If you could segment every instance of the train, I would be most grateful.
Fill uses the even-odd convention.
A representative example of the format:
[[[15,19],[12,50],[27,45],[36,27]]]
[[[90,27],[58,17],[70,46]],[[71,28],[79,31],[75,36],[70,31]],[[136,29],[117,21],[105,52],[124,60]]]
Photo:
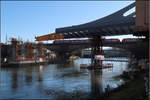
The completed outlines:
[[[54,39],[53,44],[57,44],[70,43],[88,43],[92,42],[88,39],[84,40],[55,40]],[[103,39],[103,42],[108,43],[113,43],[111,42],[116,43],[120,43],[120,40],[118,39]]]
[[[120,43],[121,41],[119,39],[115,38],[112,38],[108,39],[104,39],[103,42],[106,43]]]
[[[124,38],[122,41],[122,43],[133,42],[142,41],[142,39],[138,38]]]
[[[68,43],[90,43],[90,40],[55,40],[54,39],[53,44],[57,44]]]
[[[135,38],[124,38],[121,42],[120,39],[115,38],[105,39],[104,37],[103,42],[106,43],[122,43],[120,42],[124,43],[131,42],[141,41],[143,39]],[[92,42],[88,39],[84,40],[55,40],[54,39],[53,44],[57,44],[70,43],[88,43]]]

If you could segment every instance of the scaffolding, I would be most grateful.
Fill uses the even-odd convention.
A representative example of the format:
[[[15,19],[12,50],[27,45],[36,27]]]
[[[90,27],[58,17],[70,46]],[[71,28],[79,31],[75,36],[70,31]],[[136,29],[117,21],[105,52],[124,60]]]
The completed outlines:
[[[102,36],[93,36],[91,40],[91,68],[94,69],[98,68],[102,68],[102,60],[97,60],[96,57],[98,55],[102,55],[103,50],[102,49],[103,45],[103,41],[101,37]]]
[[[42,59],[43,55],[43,50],[42,52],[43,47],[43,43],[41,42],[39,42],[40,48],[40,56]]]
[[[18,43],[17,39],[13,38],[11,38],[11,44],[15,46],[15,60],[19,59],[18,58]]]
[[[32,43],[28,43],[29,55],[29,57],[31,60],[33,55],[32,54]]]

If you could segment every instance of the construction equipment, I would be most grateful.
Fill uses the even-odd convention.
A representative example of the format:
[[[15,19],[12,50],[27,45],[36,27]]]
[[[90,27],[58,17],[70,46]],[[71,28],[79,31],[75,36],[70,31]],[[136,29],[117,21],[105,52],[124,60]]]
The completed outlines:
[[[41,36],[35,37],[36,41],[42,41],[53,40],[60,39],[64,39],[64,36],[63,36],[59,34],[54,33],[50,34]]]

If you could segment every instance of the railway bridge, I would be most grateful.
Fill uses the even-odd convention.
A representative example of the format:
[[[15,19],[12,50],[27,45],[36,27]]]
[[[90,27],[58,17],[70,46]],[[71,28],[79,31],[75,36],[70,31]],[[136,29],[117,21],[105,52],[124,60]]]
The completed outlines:
[[[130,51],[135,52],[139,55],[144,53],[145,49],[148,49],[149,31],[149,27],[148,29],[149,23],[148,19],[149,11],[149,2],[148,0],[144,1],[136,0],[137,1],[120,10],[114,13],[102,18],[98,19],[94,21],[79,25],[64,27],[60,28],[56,28],[56,30],[54,34],[50,34],[42,36],[36,37],[36,41],[50,40],[62,38],[66,39],[75,38],[89,38],[92,40],[91,45],[92,56],[91,59],[91,64],[95,66],[92,68],[95,68],[96,64],[96,62],[94,58],[97,54],[98,55],[102,54],[102,46],[104,45],[102,42],[102,37],[108,36],[127,35],[143,36],[146,38],[146,42],[138,43],[133,43],[122,45],[119,46],[122,47],[130,49]],[[64,44],[63,46],[59,45],[57,48],[57,50],[61,51],[57,54],[59,55],[63,53],[64,51],[62,50],[68,50],[68,51],[72,49],[78,49],[77,46],[80,48],[85,48],[85,46],[89,47],[87,46],[89,45],[82,46],[82,44],[74,46],[74,45],[69,46]],[[125,16],[124,14],[133,8],[136,7],[136,11],[133,12]],[[116,46],[114,45],[118,46],[120,45],[114,44],[112,45]],[[146,51],[147,54],[147,50]]]
[[[61,43],[57,44],[43,44],[45,48],[49,49],[50,50],[55,52],[58,57],[60,57],[60,59],[64,58],[68,58],[70,56],[75,52],[82,52],[80,51],[87,48],[91,48],[91,43]],[[120,42],[115,42],[103,43],[103,46],[106,47],[113,47],[121,49],[123,49],[128,52],[129,52],[134,55],[138,58],[144,57],[148,57],[148,55],[147,55],[149,51],[148,50],[148,43],[143,40],[143,41],[127,42],[124,43]],[[146,49],[143,49],[144,48]]]

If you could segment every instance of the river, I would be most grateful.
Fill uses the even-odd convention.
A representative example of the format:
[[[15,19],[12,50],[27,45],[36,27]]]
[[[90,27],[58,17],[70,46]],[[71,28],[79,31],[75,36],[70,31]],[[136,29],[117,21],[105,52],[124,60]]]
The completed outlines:
[[[98,94],[105,92],[105,89],[108,84],[111,88],[115,88],[123,83],[125,81],[122,79],[114,77],[120,75],[123,71],[127,69],[128,65],[128,62],[107,61],[103,61],[103,63],[113,63],[114,67],[112,68],[96,71],[85,69],[80,69],[80,64],[85,64],[90,63],[90,59],[85,58],[81,58],[79,59],[74,61],[67,64],[54,64],[34,66],[18,67],[11,67],[1,68],[0,77],[0,99],[22,99],[20,98],[27,99],[48,99],[52,100],[70,98],[76,98],[76,99],[84,97],[90,94]],[[123,59],[128,60],[127,58],[117,58],[118,60]]]

